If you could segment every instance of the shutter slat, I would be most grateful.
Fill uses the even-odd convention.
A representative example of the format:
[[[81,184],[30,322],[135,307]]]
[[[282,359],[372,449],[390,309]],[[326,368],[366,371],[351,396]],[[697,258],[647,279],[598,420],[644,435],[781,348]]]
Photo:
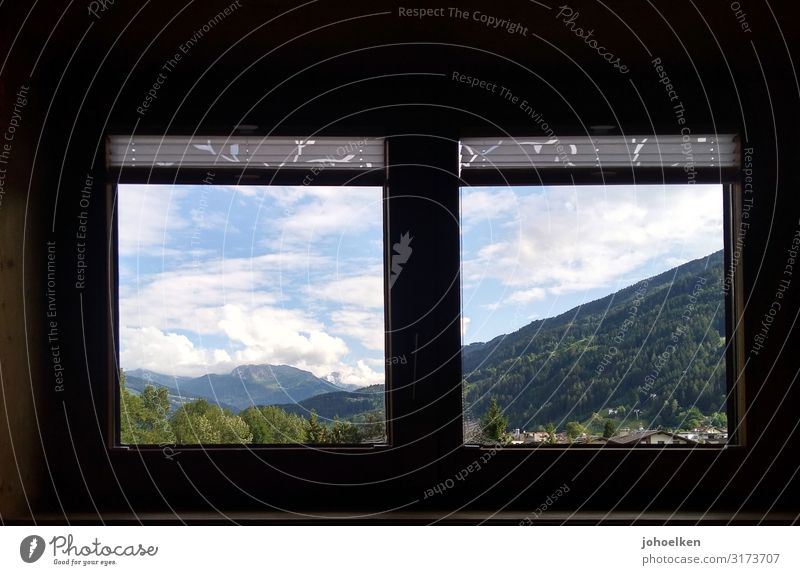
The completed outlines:
[[[346,138],[267,138],[244,136],[219,137],[147,136],[113,135],[107,139],[107,164],[113,167],[165,167],[176,166],[198,168],[224,167],[241,168],[249,167],[292,169],[308,169],[321,166],[327,169],[367,169],[384,167],[384,140],[379,138],[350,139]]]
[[[739,165],[739,150],[736,136],[731,134],[693,135],[686,138],[679,135],[657,136],[598,136],[551,138],[524,137],[513,139],[483,138],[466,138],[461,140],[461,167],[465,169],[478,168],[502,169],[506,168],[611,167],[734,167]]]

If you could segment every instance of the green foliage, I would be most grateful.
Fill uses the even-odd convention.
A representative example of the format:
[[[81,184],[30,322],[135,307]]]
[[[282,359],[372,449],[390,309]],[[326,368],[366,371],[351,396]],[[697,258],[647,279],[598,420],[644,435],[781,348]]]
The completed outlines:
[[[483,443],[507,443],[509,440],[508,434],[506,430],[508,425],[508,418],[504,415],[495,398],[492,398],[487,411],[481,421],[481,439]]]
[[[169,418],[170,404],[169,387],[145,385],[139,395],[127,388],[125,374],[121,372],[120,378],[121,406],[121,442],[128,444],[274,444],[325,443],[342,444],[384,441],[386,435],[383,409],[358,413],[349,421],[334,417],[330,425],[324,424],[313,410],[307,420],[300,416],[286,411],[277,406],[248,407],[237,415],[203,399],[182,403]]]
[[[299,415],[305,418],[310,412],[315,411],[317,415],[325,420],[333,420],[337,417],[353,421],[359,416],[369,412],[383,412],[385,392],[383,385],[375,385],[362,388],[356,391],[338,391],[316,395],[295,403],[277,405],[288,413]]]
[[[328,428],[319,422],[318,417],[315,411],[312,411],[306,423],[305,432],[305,442],[313,444],[317,443],[328,443]]]
[[[358,443],[360,439],[359,431],[357,427],[351,423],[340,420],[336,418],[331,426],[329,435],[328,436],[330,443],[338,444],[351,443]]]
[[[181,406],[175,413],[171,420],[177,443],[182,444],[216,444],[251,443],[253,439],[253,434],[247,423],[240,417],[209,403],[207,400],[202,399]]]
[[[610,406],[618,406],[616,416],[622,419],[635,413],[635,419],[649,426],[669,428],[686,427],[690,420],[696,422],[704,415],[724,411],[726,391],[725,369],[723,267],[722,252],[716,252],[555,317],[535,321],[517,331],[484,343],[471,344],[463,349],[465,400],[478,415],[488,412],[490,392],[509,420],[509,426],[532,429],[551,421],[562,422],[566,416],[598,430],[602,423],[592,420],[593,414],[605,412]],[[695,412],[680,406],[695,406]]]
[[[603,433],[603,438],[609,438],[613,437],[616,433],[617,425],[615,421],[611,419],[607,419],[604,424]]]
[[[120,371],[120,420],[121,442],[125,444],[167,444],[175,442],[175,437],[168,419],[169,405],[169,400],[166,388],[145,387],[141,395],[136,395],[126,388],[125,381],[125,373]]]
[[[556,444],[556,426],[552,423],[548,423],[545,427],[545,431],[548,435],[547,444]]]
[[[586,428],[578,422],[574,421],[566,423],[566,433],[569,440],[573,442],[587,432]]]
[[[252,444],[272,444],[303,443],[305,435],[305,422],[303,418],[286,412],[275,406],[256,407],[252,406],[239,413],[239,417],[247,424],[252,434]]]

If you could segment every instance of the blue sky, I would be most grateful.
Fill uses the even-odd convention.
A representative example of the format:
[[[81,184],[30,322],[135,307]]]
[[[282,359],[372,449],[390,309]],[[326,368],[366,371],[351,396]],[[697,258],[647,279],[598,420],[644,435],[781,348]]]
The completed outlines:
[[[144,368],[167,374],[197,376],[207,373],[227,373],[239,364],[290,364],[321,377],[339,377],[342,382],[365,385],[384,382],[384,325],[382,269],[382,188],[338,187],[120,185],[119,190],[121,363],[125,370]],[[538,319],[552,316],[693,259],[722,248],[722,188],[717,185],[621,186],[490,187],[462,189],[463,342],[485,341]]]
[[[709,254],[723,248],[723,193],[720,185],[628,186],[475,187],[462,189],[462,238],[464,343],[486,341],[498,335],[513,331],[534,320],[553,316],[686,262]]]
[[[383,382],[382,189],[378,188],[123,185],[119,186],[121,364],[124,369],[144,368],[168,374],[196,376],[206,373],[226,373],[238,365],[266,363],[292,365],[323,377],[338,373],[345,382],[363,385]]]

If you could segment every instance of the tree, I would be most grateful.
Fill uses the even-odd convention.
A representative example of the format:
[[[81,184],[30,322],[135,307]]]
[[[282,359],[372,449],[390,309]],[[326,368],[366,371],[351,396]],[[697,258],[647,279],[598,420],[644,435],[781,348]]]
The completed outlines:
[[[610,438],[614,436],[616,432],[617,427],[615,422],[611,419],[607,419],[604,424],[603,435],[604,438]]]
[[[383,411],[369,412],[363,416],[356,418],[354,422],[358,430],[358,442],[380,442],[385,441],[386,437],[385,419],[385,415]]]
[[[358,443],[360,440],[358,428],[350,422],[346,422],[336,418],[335,419],[329,433],[329,439],[331,443],[339,444],[342,443]]]
[[[249,426],[241,417],[210,403],[205,398],[182,405],[173,416],[171,422],[178,443],[185,444],[200,444],[251,443],[253,439],[253,434]]]
[[[566,423],[566,432],[568,439],[572,442],[583,435],[587,432],[585,427],[578,422],[574,421]]]
[[[727,429],[727,415],[723,412],[716,412],[712,414],[710,420],[710,424],[715,427],[721,429]]]
[[[328,443],[328,428],[319,422],[316,412],[312,410],[306,423],[305,434],[305,443]]]
[[[251,406],[239,413],[239,417],[247,424],[253,437],[253,444],[285,444],[302,443],[305,438],[305,421],[302,417],[288,413],[276,406],[267,406],[259,407]]]
[[[175,436],[168,419],[170,404],[167,389],[162,387],[146,386],[140,396],[126,388],[126,380],[124,372],[120,370],[120,423],[121,441],[125,444],[162,444],[175,443]]]
[[[481,422],[482,439],[489,443],[507,443],[509,439],[506,430],[508,423],[508,417],[504,416],[494,396],[490,402],[489,407]]]
[[[547,443],[552,444],[556,444],[556,426],[552,423],[548,423],[545,427],[545,431],[548,435]]]

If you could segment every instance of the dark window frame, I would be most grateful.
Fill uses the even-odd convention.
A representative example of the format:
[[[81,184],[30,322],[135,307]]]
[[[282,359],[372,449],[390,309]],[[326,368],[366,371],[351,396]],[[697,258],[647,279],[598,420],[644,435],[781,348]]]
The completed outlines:
[[[698,167],[695,183],[720,184],[723,192],[723,251],[724,279],[731,278],[730,286],[724,295],[726,350],[726,413],[728,417],[728,442],[724,444],[700,444],[689,447],[674,445],[657,446],[641,444],[626,446],[564,444],[528,446],[524,445],[504,446],[505,450],[526,451],[539,449],[610,450],[712,449],[744,447],[746,443],[744,380],[743,368],[744,338],[742,320],[743,315],[741,267],[733,264],[734,230],[740,229],[742,192],[739,167]],[[559,166],[554,168],[532,169],[506,168],[463,168],[460,175],[464,187],[491,187],[578,185],[672,185],[688,184],[682,167],[638,168],[572,168]],[[466,448],[487,450],[492,447],[467,444]],[[738,155],[740,165],[742,149],[739,145]],[[696,130],[696,133],[714,133],[710,131]]]
[[[165,446],[150,444],[125,444],[121,442],[119,309],[119,226],[117,206],[118,186],[127,184],[174,185],[300,186],[304,187],[323,186],[382,187],[383,217],[383,278],[385,341],[385,357],[389,357],[389,273],[391,259],[386,225],[388,194],[386,167],[368,168],[326,169],[316,173],[311,184],[304,182],[312,168],[306,166],[299,168],[270,168],[236,164],[214,164],[214,184],[208,184],[206,180],[210,168],[152,167],[107,167],[107,188],[111,198],[110,204],[111,253],[110,270],[112,279],[108,287],[111,298],[114,334],[109,379],[108,395],[112,402],[110,413],[107,446],[111,452],[162,452]],[[174,444],[175,448],[185,451],[225,450],[234,452],[244,450],[299,450],[318,449],[356,453],[368,450],[385,449],[392,444],[392,428],[386,419],[386,442],[355,444],[224,444],[203,445],[199,444]],[[389,363],[385,362],[385,413],[391,413],[391,372]],[[387,152],[384,142],[384,158]]]
[[[509,171],[478,175],[464,169],[459,176],[458,133],[423,134],[370,134],[386,137],[386,165],[384,175],[384,274],[386,282],[393,238],[411,227],[416,238],[414,258],[390,293],[385,290],[386,356],[410,352],[408,366],[387,365],[387,445],[361,446],[171,446],[184,453],[184,465],[192,469],[233,471],[233,478],[247,473],[253,455],[272,466],[299,469],[330,484],[358,477],[392,477],[392,481],[410,480],[400,491],[419,494],[418,486],[435,486],[492,449],[463,444],[460,310],[461,302],[459,211],[462,185],[518,184],[567,183],[658,183],[681,175],[676,171],[664,170],[628,173],[585,173],[575,180],[568,170]],[[491,489],[501,484],[525,498],[531,477],[553,476],[559,482],[577,468],[601,475],[620,473],[646,474],[654,464],[662,472],[680,478],[704,468],[714,478],[725,480],[727,473],[714,465],[721,460],[734,469],[740,466],[751,450],[741,438],[736,444],[697,449],[675,446],[586,449],[575,446],[552,446],[529,449],[507,448],[495,450],[492,464],[458,495],[474,507],[479,501],[493,507]],[[144,171],[127,169],[107,171],[109,234],[109,326],[115,338],[109,349],[110,416],[108,449],[112,462],[131,463],[138,461],[153,469],[156,480],[165,472],[163,446],[118,446],[113,435],[119,411],[116,349],[118,349],[116,220],[113,211],[115,185],[145,179],[144,183],[172,183],[175,170]],[[721,183],[724,175],[730,197],[741,198],[738,171],[705,170],[698,181]],[[324,501],[324,489],[283,477],[279,482],[291,490],[308,489],[308,505]],[[650,506],[653,479],[638,479],[629,498],[643,507]],[[287,170],[265,172],[260,184],[297,182],[296,175]],[[427,305],[419,290],[437,290],[438,309],[420,320],[419,311]],[[329,178],[315,179],[315,183],[340,183],[342,174],[331,171]],[[732,240],[729,232],[738,227],[726,225],[726,266]],[[737,380],[736,405],[742,405],[743,381]],[[595,494],[578,495],[579,509],[591,501]],[[228,181],[216,176],[214,181],[253,184],[254,178],[242,183],[231,173]],[[340,457],[366,453],[375,456],[351,458],[342,467]],[[378,493],[367,488],[366,501],[377,501]],[[182,178],[175,183],[200,183],[199,171],[192,181]],[[732,301],[730,306],[740,319],[741,305]],[[441,499],[426,505],[453,506]],[[740,325],[736,335],[739,348],[743,341]],[[737,213],[729,213],[725,221],[736,222]],[[739,270],[734,270],[738,282],[742,282]]]

